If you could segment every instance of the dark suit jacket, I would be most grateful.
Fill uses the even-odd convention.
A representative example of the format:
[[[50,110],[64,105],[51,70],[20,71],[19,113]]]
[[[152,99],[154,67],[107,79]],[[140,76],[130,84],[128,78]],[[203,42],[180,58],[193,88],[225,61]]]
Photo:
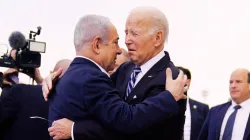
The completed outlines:
[[[197,140],[201,129],[208,113],[209,112],[209,108],[208,105],[204,104],[189,98],[189,102],[191,115],[191,133],[190,140]]]
[[[154,65],[142,78],[131,92],[125,101],[131,105],[135,105],[142,102],[143,100],[148,99],[154,96],[162,94],[160,92],[164,91],[165,89],[166,72],[166,68],[171,68],[173,74],[173,78],[177,78],[179,71],[170,60],[169,54],[165,51],[165,56]],[[149,127],[145,127],[143,131],[130,135],[123,135],[121,139],[149,140],[155,139],[156,140],[179,140],[182,138],[184,130],[185,115],[186,105],[186,100],[178,101],[179,107],[179,112],[170,117],[167,117],[163,120],[153,124],[152,122]],[[127,85],[131,74],[135,66],[135,64],[131,62],[126,62],[118,68],[116,72],[112,75],[112,79],[116,85],[120,92],[120,96],[124,99],[126,92]],[[164,106],[167,107],[169,106]]]
[[[40,86],[17,84],[12,87],[8,92],[1,94],[7,94],[1,96],[1,101],[3,106],[2,110],[2,114],[0,114],[2,116],[2,120],[0,123],[1,131],[0,131],[3,136],[2,140],[18,140],[22,139],[29,140],[44,140],[49,139],[48,126],[46,121],[38,119],[30,119],[31,116],[38,116],[42,117],[47,118],[48,114],[48,103],[44,99],[42,94],[42,90],[41,86]]]
[[[111,128],[118,131],[126,133],[134,133],[138,132],[154,123],[162,120],[171,113],[175,113],[178,109],[178,105],[171,94],[167,91],[161,90],[163,92],[157,96],[148,99],[144,101],[140,104],[134,105],[129,105],[125,102],[119,97],[119,93],[115,86],[109,77],[99,69],[97,65],[90,61],[84,58],[75,58],[70,66],[56,86],[55,91],[50,100],[49,119],[54,120],[60,119],[65,117],[76,122],[81,120],[95,119],[107,128]],[[86,137],[81,138],[81,135],[76,134],[74,135],[75,139],[86,139]],[[88,126],[85,123],[84,127],[93,127],[92,123]],[[76,123],[76,128],[75,132],[78,132]]]
[[[198,140],[219,140],[221,127],[222,125],[223,120],[226,113],[231,104],[231,101],[224,104],[220,105],[219,105],[215,107],[211,108],[207,116],[203,126],[200,134]],[[250,140],[250,115],[249,117],[245,131],[244,135],[243,140]]]

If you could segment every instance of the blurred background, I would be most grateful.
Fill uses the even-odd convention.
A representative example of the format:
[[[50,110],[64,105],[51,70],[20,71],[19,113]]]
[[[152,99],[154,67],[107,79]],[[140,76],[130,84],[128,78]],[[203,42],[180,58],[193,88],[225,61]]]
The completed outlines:
[[[69,1],[55,0],[0,0],[0,44],[7,44],[8,46],[8,38],[13,31],[20,31],[28,38],[29,30],[36,30],[37,25],[42,27],[41,35],[36,37],[37,41],[43,41],[47,43],[46,49],[46,53],[42,54],[42,62],[40,70],[43,77],[47,76],[52,69],[54,65],[59,59],[66,58],[73,59],[75,55],[73,41],[73,33],[76,23],[80,17],[86,14],[100,14],[109,17],[117,27],[120,38],[120,47],[127,49],[124,43],[125,33],[124,34],[125,21],[129,11],[138,6],[155,6],[164,12],[168,18],[170,31],[168,41],[166,45],[165,50],[169,52],[173,62],[177,65],[180,65],[191,70],[192,75],[192,79],[189,96],[194,99],[206,103],[211,107],[225,102],[230,98],[228,88],[230,75],[233,70],[240,67],[250,68],[249,62],[250,42],[250,22],[249,18],[250,8],[250,1],[246,0],[146,0],[123,1],[115,0],[73,0]],[[20,78],[22,83],[30,83],[29,77],[21,73]],[[6,47],[0,45],[0,52],[6,52]],[[4,72],[6,68],[1,67],[0,71]]]

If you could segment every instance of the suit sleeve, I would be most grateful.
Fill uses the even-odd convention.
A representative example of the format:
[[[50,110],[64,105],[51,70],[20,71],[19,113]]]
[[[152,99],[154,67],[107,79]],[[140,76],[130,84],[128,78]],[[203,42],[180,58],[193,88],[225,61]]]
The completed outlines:
[[[1,98],[0,101],[0,125],[3,119],[3,108]]]
[[[204,123],[201,130],[199,135],[198,140],[207,140],[208,138],[208,131],[210,119],[211,113],[213,109],[211,109],[208,113]]]
[[[80,140],[84,139],[91,140],[99,140],[97,139],[106,140],[111,140],[115,139],[115,137],[114,133],[111,132],[114,132],[110,130],[106,127],[104,128],[101,124],[94,120],[82,120],[84,121],[75,122],[74,126],[73,131],[74,140]],[[92,126],[90,127],[84,127],[86,126]]]
[[[176,113],[178,109],[178,105],[172,95],[169,91],[165,91],[161,93],[156,96],[149,98],[139,104],[133,105],[129,105],[125,102],[119,97],[118,92],[115,88],[111,80],[104,74],[100,74],[98,75],[89,75],[88,78],[87,84],[83,85],[84,97],[84,102],[89,110],[89,112],[98,118],[102,124],[105,124],[118,131],[125,133],[135,133],[140,131],[154,123],[161,121],[169,115],[172,115],[172,113]]]

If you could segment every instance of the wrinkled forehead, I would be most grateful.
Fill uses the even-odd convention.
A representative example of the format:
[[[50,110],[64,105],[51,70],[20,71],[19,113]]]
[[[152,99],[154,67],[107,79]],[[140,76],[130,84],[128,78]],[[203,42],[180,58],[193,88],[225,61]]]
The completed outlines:
[[[146,17],[144,13],[144,15],[139,13],[135,13],[137,14],[133,14],[129,15],[129,16],[126,21],[126,28],[127,30],[131,28],[143,28],[152,26],[152,19],[147,16]]]

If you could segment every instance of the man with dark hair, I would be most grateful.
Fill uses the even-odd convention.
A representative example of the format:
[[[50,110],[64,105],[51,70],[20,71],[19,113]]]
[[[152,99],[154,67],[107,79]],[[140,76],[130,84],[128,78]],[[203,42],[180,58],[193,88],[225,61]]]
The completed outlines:
[[[209,109],[208,105],[201,103],[192,99],[188,97],[187,99],[187,103],[185,115],[186,116],[184,128],[184,135],[183,133],[184,140],[197,140],[200,131],[208,113]],[[191,80],[191,73],[188,68],[180,67],[179,65],[178,69],[182,70],[185,75],[187,75],[187,81],[186,83],[188,87],[189,88]]]

